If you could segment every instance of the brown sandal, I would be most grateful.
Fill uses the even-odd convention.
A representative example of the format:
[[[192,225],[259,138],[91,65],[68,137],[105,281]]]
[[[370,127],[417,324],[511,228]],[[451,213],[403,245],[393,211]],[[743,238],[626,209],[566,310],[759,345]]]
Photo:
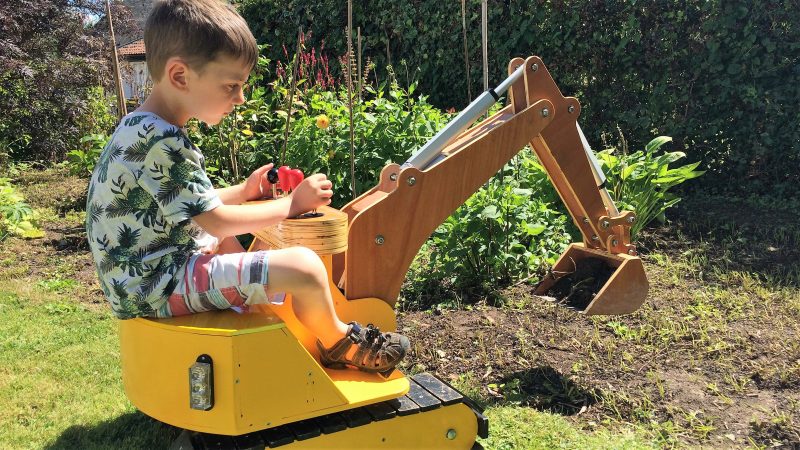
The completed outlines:
[[[331,347],[326,349],[318,339],[317,346],[320,352],[320,358],[322,365],[326,367],[339,369],[351,366],[366,372],[379,373],[385,377],[390,375],[396,366],[405,356],[410,346],[408,338],[398,333],[381,333],[379,329],[370,324],[364,327],[356,322],[350,322],[346,336]],[[353,345],[358,345],[357,350],[350,359],[347,355]]]

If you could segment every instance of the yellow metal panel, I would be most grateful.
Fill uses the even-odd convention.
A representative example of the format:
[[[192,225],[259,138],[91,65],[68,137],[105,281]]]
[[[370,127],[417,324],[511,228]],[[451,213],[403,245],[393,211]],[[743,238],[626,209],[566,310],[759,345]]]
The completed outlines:
[[[152,321],[143,319],[120,320],[120,333],[123,379],[126,394],[133,404],[145,414],[172,425],[204,432],[214,432],[219,428],[230,428],[236,426],[233,414],[234,407],[233,388],[232,343],[230,337],[207,335],[199,335],[152,325]],[[201,354],[208,354],[213,360],[215,406],[209,411],[192,410],[189,406],[189,368]]]
[[[132,319],[136,320],[147,320],[151,326],[168,329],[177,327],[193,333],[226,336],[231,336],[248,333],[253,333],[270,329],[284,327],[282,320],[265,307],[254,307],[247,310],[243,313],[239,313],[233,310],[214,311],[196,314],[192,314],[164,319],[153,320],[147,319]]]
[[[475,415],[469,407],[464,404],[456,404],[429,411],[380,421],[330,434],[326,434],[303,441],[297,441],[279,448],[284,449],[321,449],[325,448],[358,449],[471,449],[477,436],[477,423]],[[450,435],[454,439],[448,439],[448,433],[452,429]]]
[[[319,365],[286,329],[279,333],[241,335],[235,338],[235,346],[237,382],[237,402],[239,408],[237,433],[232,433],[227,430],[216,431],[220,434],[239,434],[266,428],[291,421],[286,418],[301,415],[306,415],[314,411],[348,404],[346,400]]]

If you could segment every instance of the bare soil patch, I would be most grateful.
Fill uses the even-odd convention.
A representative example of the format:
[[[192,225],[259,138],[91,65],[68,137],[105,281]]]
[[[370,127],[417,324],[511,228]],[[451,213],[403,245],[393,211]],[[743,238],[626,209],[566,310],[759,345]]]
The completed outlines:
[[[607,419],[638,424],[652,429],[668,443],[724,448],[753,446],[800,448],[800,344],[798,322],[798,280],[786,274],[800,273],[797,248],[790,246],[799,234],[796,219],[782,214],[772,215],[770,230],[759,229],[763,214],[722,214],[717,206],[694,202],[677,211],[670,226],[649,231],[643,239],[644,263],[652,286],[647,301],[637,314],[619,317],[587,317],[533,297],[533,286],[520,286],[502,293],[507,305],[499,308],[479,304],[472,309],[406,312],[399,316],[399,329],[411,336],[413,351],[407,369],[432,371],[471,389],[485,403],[512,403],[568,416],[577,425],[589,429]],[[597,267],[587,267],[579,278],[592,279],[600,272]],[[568,287],[552,291],[553,297],[566,298],[575,290]],[[726,222],[726,231],[718,232],[721,216]]]

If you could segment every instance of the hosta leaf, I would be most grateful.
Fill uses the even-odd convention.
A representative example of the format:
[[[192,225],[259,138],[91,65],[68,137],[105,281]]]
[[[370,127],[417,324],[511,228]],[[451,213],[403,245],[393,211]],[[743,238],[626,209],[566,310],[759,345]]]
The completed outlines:
[[[663,145],[668,142],[672,142],[672,138],[668,136],[659,136],[650,141],[645,147],[646,153],[651,153],[659,149]]]
[[[500,217],[500,213],[496,205],[491,205],[486,207],[485,207],[480,214],[480,217],[486,219],[495,219],[499,217]]]

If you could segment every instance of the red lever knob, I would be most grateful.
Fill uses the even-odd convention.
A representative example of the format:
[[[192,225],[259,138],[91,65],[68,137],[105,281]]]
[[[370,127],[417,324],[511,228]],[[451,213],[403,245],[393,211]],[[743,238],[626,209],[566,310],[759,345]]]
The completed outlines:
[[[289,171],[290,183],[291,189],[293,190],[303,181],[304,177],[303,172],[299,169],[293,169]]]
[[[291,190],[290,171],[291,169],[287,166],[281,166],[278,170],[278,176],[280,189],[287,194]]]

